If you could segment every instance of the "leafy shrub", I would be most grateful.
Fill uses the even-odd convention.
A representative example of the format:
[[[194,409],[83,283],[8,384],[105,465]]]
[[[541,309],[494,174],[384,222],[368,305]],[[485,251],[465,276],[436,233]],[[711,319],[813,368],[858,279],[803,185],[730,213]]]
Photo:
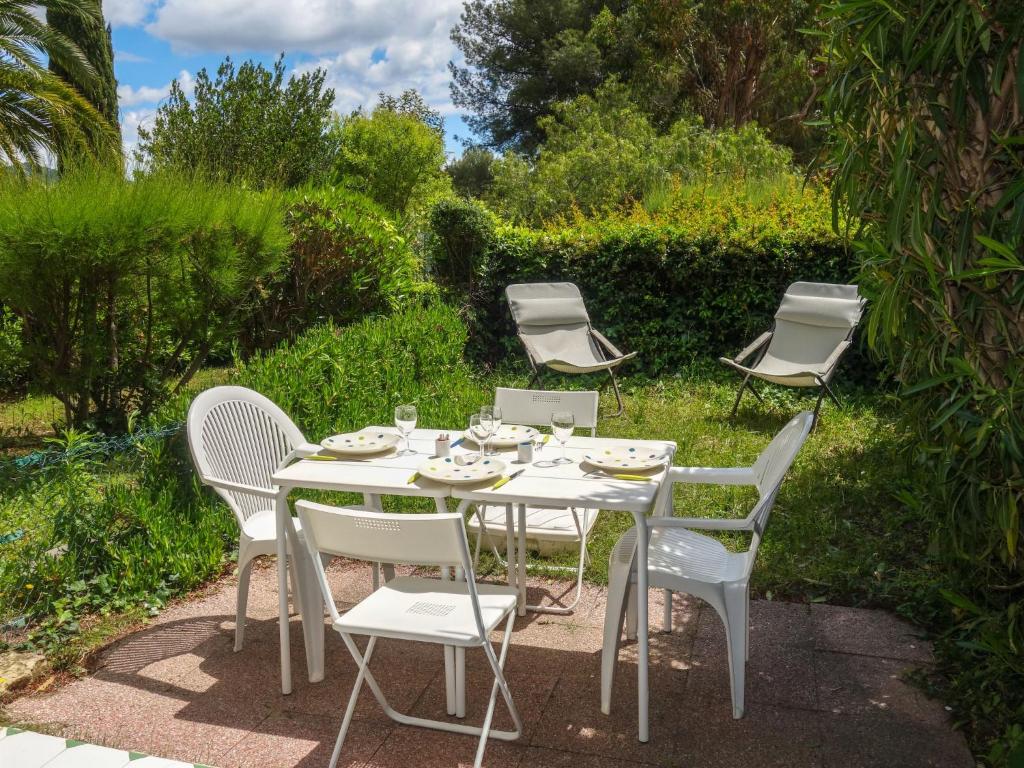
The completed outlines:
[[[20,391],[26,382],[28,371],[28,363],[23,350],[22,336],[23,322],[10,309],[0,304],[0,397]]]
[[[67,173],[57,184],[38,180],[9,182],[0,198],[0,300],[21,317],[25,325],[26,353],[40,389],[57,397],[64,405],[67,424],[81,425],[93,420],[103,428],[123,430],[131,410],[149,412],[174,384],[187,381],[217,342],[234,336],[249,307],[258,281],[274,269],[289,242],[276,198],[166,175],[147,176],[130,183],[119,171],[89,168]]]
[[[439,304],[413,305],[388,316],[368,319],[341,329],[331,324],[317,327],[265,354],[257,355],[240,367],[235,382],[257,390],[281,406],[310,437],[360,429],[370,424],[392,424],[394,406],[402,402],[416,403],[423,424],[463,424],[466,414],[484,402],[485,395],[474,381],[463,354],[468,334],[456,310]]]
[[[429,231],[430,273],[441,286],[463,292],[467,297],[474,294],[477,274],[483,263],[483,259],[494,236],[495,223],[493,215],[480,203],[474,200],[462,198],[447,198],[436,202],[429,215]]]
[[[422,281],[419,261],[394,222],[382,208],[361,194],[340,187],[305,190],[292,194],[285,220],[293,238],[287,261],[262,287],[257,308],[246,325],[244,336],[249,349],[268,348],[283,338],[291,338],[314,325],[328,321],[343,325],[366,316],[396,309],[410,297],[424,292],[429,287]]]
[[[675,212],[671,224],[646,218],[581,223],[562,229],[542,230],[500,226],[495,229],[479,267],[479,287],[470,298],[474,320],[473,354],[489,362],[497,362],[508,354],[522,355],[503,293],[507,285],[518,282],[565,280],[579,284],[595,325],[617,343],[639,352],[636,364],[653,374],[684,368],[696,358],[734,353],[769,326],[784,289],[795,280],[847,282],[857,269],[843,242],[831,231],[827,198],[808,190],[775,201],[772,206],[722,199],[703,205],[696,201]],[[477,214],[452,208],[432,220],[438,242],[452,240]]]

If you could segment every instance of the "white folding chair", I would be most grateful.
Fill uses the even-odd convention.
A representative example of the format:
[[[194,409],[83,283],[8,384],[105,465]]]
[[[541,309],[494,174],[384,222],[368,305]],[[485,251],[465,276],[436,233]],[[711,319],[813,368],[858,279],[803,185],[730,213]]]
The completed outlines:
[[[295,504],[334,628],[338,632],[359,668],[329,765],[336,767],[364,680],[386,714],[396,722],[479,737],[474,766],[480,767],[488,737],[509,741],[519,738],[523,726],[503,673],[515,615],[518,594],[513,587],[475,583],[462,516],[457,513],[431,514],[389,514],[337,508],[301,500]],[[495,676],[482,727],[409,716],[393,710],[368,667],[378,638],[385,638],[452,646],[458,649],[482,647]],[[442,580],[414,577],[397,577],[388,582],[341,616],[338,611],[319,557],[321,553],[374,562],[406,563],[419,566],[462,567],[466,580]],[[513,719],[514,731],[491,730],[492,720],[499,689]],[[505,628],[499,656],[495,654],[489,635],[505,620]],[[365,652],[361,654],[352,636],[369,636]]]
[[[656,514],[649,524],[648,572],[650,587],[666,589],[665,630],[671,631],[671,593],[686,593],[705,600],[717,611],[725,626],[729,660],[733,716],[741,719],[744,710],[745,664],[749,656],[749,582],[759,546],[776,497],[787,472],[813,425],[813,413],[805,411],[797,415],[779,432],[752,467],[731,469],[671,468],[657,500]],[[610,555],[608,596],[604,626],[601,679],[601,710],[607,715],[610,711],[614,675],[624,618],[627,637],[636,638],[636,599],[647,597],[635,595],[637,531],[633,527],[620,538]],[[742,519],[672,518],[672,485],[693,482],[756,486],[760,497],[748,516]],[[714,538],[694,532],[693,528],[752,532],[752,543],[746,552],[732,552]]]
[[[307,442],[299,429],[279,407],[264,396],[247,388],[232,386],[220,386],[203,391],[192,401],[187,418],[188,443],[193,462],[202,482],[214,488],[236,516],[240,529],[238,555],[239,580],[236,601],[235,651],[240,651],[243,645],[251,565],[254,557],[276,553],[276,503],[288,492],[271,483],[272,474],[295,459],[317,453],[321,447]],[[289,558],[292,590],[299,584],[293,558]]]
[[[576,567],[566,566],[542,565],[537,567],[548,570],[576,572],[576,588],[574,601],[568,606],[527,606],[531,611],[564,614],[572,612],[580,601],[584,568],[589,559],[587,540],[597,518],[597,510],[569,508],[552,508],[528,505],[526,511],[526,540],[541,549],[543,544],[573,542],[579,544],[579,559]],[[574,414],[576,426],[589,430],[592,437],[596,435],[599,393],[595,391],[546,391],[496,388],[495,405],[501,408],[504,422],[534,426],[549,424],[552,411],[569,411]],[[507,540],[507,519],[505,509],[500,506],[476,505],[474,515],[469,518],[467,528],[476,535],[474,565],[478,565],[481,543],[484,539],[488,540],[496,557],[503,566],[507,566],[498,549],[496,540]]]
[[[853,334],[862,316],[865,300],[859,296],[857,285],[796,282],[788,287],[777,311],[773,330],[763,333],[734,358],[720,358],[720,362],[738,371],[743,377],[731,414],[736,415],[744,390],[749,389],[760,402],[761,398],[751,382],[752,377],[780,385],[794,387],[816,387],[820,390],[814,413],[816,420],[826,393],[838,406],[838,400],[830,386],[841,357],[852,343]],[[744,361],[757,352],[758,356],[752,365],[746,365]]]
[[[614,371],[619,365],[635,356],[636,352],[625,354],[591,325],[590,319],[579,288],[571,283],[533,283],[509,285],[506,289],[506,297],[534,374],[530,382],[531,387],[538,381],[544,368],[568,374],[607,373],[615,395],[618,409],[616,415],[623,414],[624,406]]]

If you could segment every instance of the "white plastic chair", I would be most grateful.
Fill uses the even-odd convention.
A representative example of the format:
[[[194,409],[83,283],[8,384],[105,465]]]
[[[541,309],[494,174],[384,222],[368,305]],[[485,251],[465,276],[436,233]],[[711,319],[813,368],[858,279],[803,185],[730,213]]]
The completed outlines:
[[[625,354],[591,325],[589,315],[578,287],[571,283],[532,283],[511,285],[506,288],[506,297],[534,374],[530,382],[530,387],[537,382],[544,367],[563,373],[576,374],[607,372],[616,398],[618,409],[616,415],[622,415],[624,407],[614,370],[624,362],[634,357],[636,353]]]
[[[672,468],[660,492],[654,517],[650,522],[648,558],[649,586],[666,590],[665,629],[671,632],[671,594],[678,591],[703,599],[713,607],[725,624],[729,661],[733,717],[739,719],[744,713],[745,664],[749,657],[749,582],[759,546],[776,497],[787,472],[813,425],[813,413],[805,411],[797,415],[781,430],[750,468],[718,469],[694,468]],[[608,597],[604,626],[601,679],[601,710],[607,715],[610,711],[614,675],[624,618],[627,637],[636,638],[636,528],[631,528],[619,539],[610,556]],[[672,489],[675,483],[696,483],[755,485],[760,496],[751,513],[743,519],[672,518]],[[747,552],[730,552],[719,540],[694,532],[690,528],[752,532],[752,542]]]
[[[587,540],[597,518],[597,510],[569,508],[552,508],[528,505],[526,511],[526,539],[541,548],[543,543],[577,542],[579,546],[579,560],[576,567],[545,565],[537,566],[549,570],[576,572],[576,588],[574,601],[568,606],[527,606],[530,611],[563,614],[572,613],[580,600],[584,568],[589,559]],[[546,391],[496,388],[495,405],[501,408],[504,422],[534,426],[549,424],[552,411],[570,411],[574,414],[576,426],[590,431],[592,437],[596,435],[599,395],[597,391]],[[476,535],[474,566],[478,564],[482,539],[488,539],[494,553],[503,566],[507,565],[498,550],[494,539],[507,537],[507,519],[505,509],[500,506],[475,505],[475,515],[468,518],[467,529]]]
[[[515,615],[518,594],[512,586],[476,584],[461,513],[423,514],[389,514],[337,508],[300,500],[295,504],[334,629],[338,632],[359,668],[329,765],[336,767],[364,680],[386,714],[396,722],[479,737],[474,766],[480,767],[488,737],[509,741],[519,738],[523,726],[503,673]],[[419,718],[396,712],[389,704],[368,667],[378,638],[386,638],[451,646],[464,653],[466,648],[482,647],[495,676],[482,727]],[[393,579],[342,615],[338,612],[319,557],[321,553],[374,562],[406,563],[419,566],[462,567],[466,581],[403,577]],[[499,689],[514,721],[514,731],[492,730],[491,725]],[[502,621],[506,621],[500,656],[496,656],[489,637]],[[365,652],[361,654],[352,635],[369,636]]]
[[[188,442],[193,461],[202,482],[214,488],[236,516],[240,529],[238,555],[239,578],[236,602],[235,652],[243,648],[247,600],[252,560],[261,555],[273,555],[276,551],[276,505],[284,491],[271,482],[272,473],[297,458],[317,453],[321,447],[306,441],[300,430],[279,407],[261,394],[246,388],[234,386],[219,386],[201,392],[191,404],[187,419]],[[292,590],[299,584],[294,558],[289,558]]]
[[[826,393],[838,406],[838,400],[830,386],[841,357],[852,343],[853,334],[862,316],[865,300],[859,296],[857,285],[796,282],[788,287],[777,311],[773,330],[765,332],[733,358],[720,358],[720,362],[738,371],[743,377],[731,414],[736,415],[744,390],[749,389],[760,402],[761,398],[751,382],[752,377],[784,386],[820,388],[814,412],[816,420]],[[743,362],[756,353],[760,353],[751,366]]]

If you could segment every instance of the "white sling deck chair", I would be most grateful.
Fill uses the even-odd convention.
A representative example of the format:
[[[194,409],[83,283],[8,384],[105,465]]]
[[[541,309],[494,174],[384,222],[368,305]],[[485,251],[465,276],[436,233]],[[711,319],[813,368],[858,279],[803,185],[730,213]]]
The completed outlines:
[[[532,389],[539,379],[545,367],[562,373],[579,374],[607,372],[616,397],[618,409],[616,415],[621,415],[625,409],[614,373],[615,368],[636,355],[635,353],[624,354],[592,326],[581,294],[577,286],[571,283],[532,283],[511,285],[506,288],[506,297],[518,329],[518,335],[524,346],[533,372],[528,388]]]
[[[750,381],[752,377],[789,387],[818,387],[819,394],[814,413],[815,423],[826,393],[838,406],[838,401],[830,386],[841,356],[852,343],[853,334],[862,316],[865,300],[859,296],[857,285],[796,282],[789,286],[776,313],[773,330],[765,332],[732,359],[720,358],[721,362],[737,370],[743,377],[731,414],[736,415],[744,390],[749,388],[758,400],[762,400]],[[759,353],[752,366],[743,363],[755,353]]]

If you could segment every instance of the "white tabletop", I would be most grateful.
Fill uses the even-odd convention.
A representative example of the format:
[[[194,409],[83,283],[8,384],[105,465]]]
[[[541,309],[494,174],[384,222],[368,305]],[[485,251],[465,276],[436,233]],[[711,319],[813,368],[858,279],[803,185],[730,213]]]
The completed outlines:
[[[667,454],[667,464],[671,464],[676,446],[672,441],[649,441],[573,436],[567,444],[567,453],[573,464],[549,465],[550,461],[560,455],[561,448],[554,439],[535,454],[533,464],[518,464],[516,450],[503,450],[500,457],[507,463],[506,475],[525,468],[525,472],[496,490],[492,488],[493,482],[484,485],[452,486],[420,477],[412,483],[408,482],[423,461],[434,454],[434,441],[442,430],[418,429],[413,432],[411,443],[417,454],[410,456],[389,455],[373,458],[344,458],[333,461],[301,460],[273,474],[273,481],[282,487],[307,488],[377,494],[465,499],[496,504],[517,503],[557,506],[581,506],[612,511],[643,512],[650,510],[665,471],[652,473],[648,481],[619,480],[597,472],[590,472],[581,462],[584,454],[597,448],[615,445],[648,449]],[[475,451],[475,445],[466,443],[451,450],[453,455]],[[369,432],[396,431],[390,427],[368,427]],[[457,439],[462,433],[453,431],[452,438]]]

